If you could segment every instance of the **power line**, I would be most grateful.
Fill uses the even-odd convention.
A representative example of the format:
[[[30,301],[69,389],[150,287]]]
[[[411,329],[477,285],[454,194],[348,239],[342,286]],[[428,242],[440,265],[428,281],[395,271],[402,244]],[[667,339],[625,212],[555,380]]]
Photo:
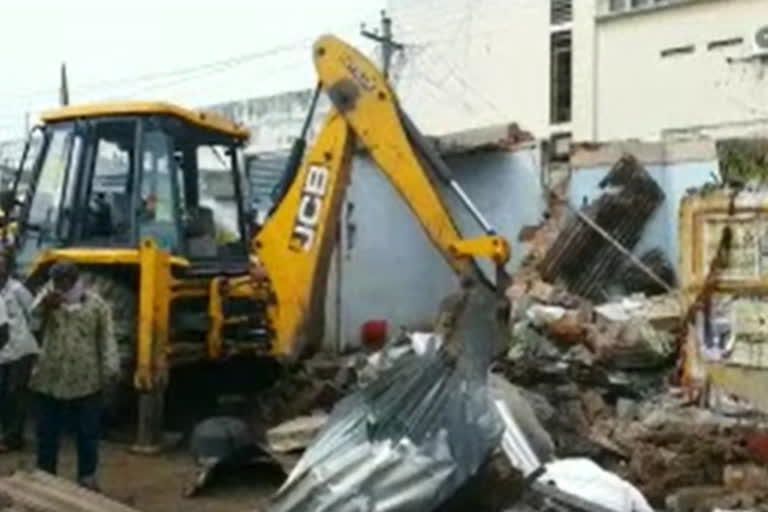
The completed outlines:
[[[440,92],[444,96],[449,96],[459,101],[451,101],[447,103],[445,99],[442,100],[436,96],[432,96],[438,105],[443,106],[447,104],[452,106],[461,105],[463,108],[464,113],[475,113],[475,112],[471,104],[465,99],[460,97],[456,98],[454,94],[446,90],[445,87],[440,84],[426,74],[419,73],[418,76],[420,78],[434,90]]]
[[[194,66],[190,66],[167,71],[148,73],[131,77],[87,83],[74,88],[75,92],[80,93],[99,89],[116,88],[122,88],[131,82],[135,83],[149,81],[154,81],[172,77],[190,75],[199,76],[198,72],[209,71],[213,73],[252,61],[276,55],[309,46],[313,38],[303,38],[295,41],[279,45],[263,50],[247,53]],[[13,97],[15,99],[30,99],[46,95],[54,95],[57,91],[52,88],[29,92]],[[420,5],[421,9],[409,9],[409,15],[414,12],[432,10],[441,0],[436,0],[426,5]],[[466,18],[466,11],[458,20],[457,29],[461,27],[462,23]],[[493,3],[497,3],[497,0],[484,0]],[[452,12],[443,10],[443,14]],[[345,28],[353,26],[348,24]],[[459,8],[454,11],[462,10]]]
[[[90,91],[111,89],[109,97],[123,97],[132,95],[137,93],[173,87],[209,76],[224,73],[234,68],[268,57],[274,56],[291,51],[303,50],[310,47],[315,38],[306,37],[299,40],[256,52],[252,52],[199,65],[167,71],[140,75],[128,79],[110,80],[88,83],[74,89],[74,93],[81,93]],[[305,65],[310,66],[312,62],[306,55],[302,55],[300,61],[268,69],[263,73],[267,80],[274,78],[276,72]],[[56,89],[47,89],[28,93],[19,97],[33,98],[37,95],[51,95],[55,93]],[[37,111],[42,110],[48,106],[37,109],[26,105],[24,110],[31,111]],[[353,29],[356,25],[348,24],[343,29]],[[0,118],[16,119],[16,116],[0,116]],[[133,84],[139,84],[143,81],[148,83],[135,88]],[[121,92],[129,87],[131,91]],[[9,127],[14,125],[7,123]]]
[[[461,75],[447,59],[443,59],[444,63],[449,70],[449,72],[453,78],[461,84],[465,89],[473,92],[478,97],[492,110],[499,114],[502,118],[506,116],[502,109],[486,95],[486,93],[474,87],[465,79]]]
[[[145,86],[139,87],[138,91],[154,90],[176,86],[209,75],[223,73],[244,64],[268,57],[277,55],[309,46],[311,38],[302,39],[263,50],[244,54],[199,65],[160,72],[148,73],[129,78],[88,83],[74,89],[76,93],[80,93],[93,90],[118,89],[129,87],[131,83],[150,82]],[[464,10],[454,26],[455,30],[453,40],[463,26],[471,13],[464,4]],[[54,95],[54,88],[28,93],[25,97],[31,98],[37,95],[47,94]],[[454,68],[448,71],[457,81],[461,80]],[[482,36],[485,33],[473,34],[470,27],[468,37]],[[439,38],[422,43],[427,45],[437,43]],[[439,88],[439,84],[432,83],[431,86]],[[496,0],[483,0],[493,4]],[[503,30],[504,26],[498,29]]]
[[[427,54],[429,67],[436,71],[438,65],[442,65],[446,70],[443,78],[438,81],[444,84],[449,76],[464,90],[464,94],[452,93],[452,96],[466,106],[469,112],[478,113],[467,101],[466,97],[478,97],[485,105],[486,109],[493,111],[504,120],[507,116],[501,108],[492,101],[489,97],[466,81],[450,63],[446,59],[439,56],[440,55]],[[436,61],[435,58],[439,58],[440,62]]]
[[[497,34],[501,32],[509,33],[510,29],[508,25],[504,24],[489,27],[485,30],[477,32],[472,32],[469,34],[471,38],[475,39],[494,34]],[[436,39],[420,40],[415,43],[411,43],[405,46],[432,46],[441,43],[456,42],[453,38],[447,37],[434,38]]]
[[[129,83],[144,82],[207,71],[215,72],[220,69],[246,64],[251,61],[273,56],[292,50],[309,46],[311,38],[305,38],[295,42],[277,46],[264,50],[253,52],[194,66],[186,67],[168,71],[149,73],[132,77],[124,77],[120,79],[116,79],[87,83],[73,89],[78,93],[113,87],[122,87]],[[57,89],[46,89],[27,93],[15,98],[28,98],[57,93]]]
[[[207,77],[220,75],[242,65],[243,64],[230,64],[232,65],[215,69],[201,70],[195,74],[191,74],[180,76],[174,79],[170,79],[160,82],[150,83],[141,85],[128,83],[121,87],[106,91],[104,95],[88,95],[88,101],[106,101],[124,98],[129,98],[142,93],[163,89],[171,89],[183,84],[195,81],[203,81]],[[259,71],[260,78],[259,83],[271,80],[278,76],[275,73],[291,68],[295,68],[305,65],[309,65],[304,56],[299,60],[294,60],[287,64]],[[50,106],[42,106],[39,108],[26,108],[27,111],[41,111]],[[0,118],[15,119],[18,117],[5,115]]]
[[[413,15],[414,9],[400,10],[393,10],[394,14],[402,28],[399,32],[400,37],[410,37],[438,30],[443,31],[456,25],[461,26],[465,21],[466,5],[459,5],[457,0],[456,5],[448,9],[443,8],[434,10],[429,17],[429,23],[424,23],[417,21],[406,21],[409,19],[419,19],[418,15]],[[512,19],[523,11],[533,10],[541,7],[540,0],[481,0],[475,2],[470,9],[482,19],[481,8],[486,12],[491,8],[497,8],[512,15]],[[511,24],[508,22],[504,25],[509,29]]]
[[[209,72],[200,75],[180,77],[175,80],[158,84],[151,84],[141,87],[132,89],[130,93],[127,93],[127,96],[133,96],[137,94],[161,89],[170,88],[186,83],[202,79],[207,76],[213,76],[225,73],[228,69],[221,69],[213,72]],[[262,82],[271,80],[277,77],[279,72],[289,69],[295,69],[302,66],[309,65],[303,56],[300,60],[295,60],[264,71],[264,77],[260,77],[259,81]]]
[[[293,50],[299,50],[308,48],[314,38],[304,38],[268,49],[228,58],[200,65],[163,72],[140,75],[131,79],[102,81],[75,88],[74,93],[96,90],[103,91],[109,87],[114,91],[109,97],[120,96],[124,97],[143,92],[173,87],[211,75],[224,73],[236,67],[256,61],[262,58],[273,56]],[[277,76],[276,72],[298,67],[304,64],[311,65],[311,60],[302,55],[301,61],[273,68],[258,74],[266,76],[268,81]],[[27,102],[17,115],[11,115],[0,116],[10,120],[19,118],[18,125],[21,126],[24,112],[38,112],[50,107],[52,102],[47,101],[37,109]],[[39,91],[26,96],[31,99],[33,94],[44,94],[53,96],[55,89]],[[131,83],[138,84],[151,80],[146,86],[132,87]],[[356,24],[345,25],[343,30],[353,30]],[[158,81],[163,78],[171,78],[178,77],[177,79]],[[132,88],[130,92],[120,92],[128,87]],[[15,125],[8,122],[7,127]]]
[[[305,37],[296,40],[268,48],[221,59],[197,65],[184,67],[165,71],[153,72],[132,76],[87,83],[72,88],[75,93],[87,92],[98,89],[118,88],[124,86],[128,83],[148,82],[183,75],[193,74],[205,70],[215,72],[222,67],[227,68],[292,51],[309,48],[314,41],[314,37]],[[17,95],[4,96],[4,99],[22,100],[35,98],[46,95],[53,95],[58,92],[53,87],[34,91],[30,91]],[[337,27],[333,31],[343,31],[352,30],[357,26],[356,22]]]
[[[477,110],[473,106],[467,99],[466,95],[461,95],[453,91],[449,91],[445,86],[445,79],[449,75],[447,74],[441,79],[434,79],[432,75],[436,75],[434,66],[432,65],[432,61],[428,61],[427,65],[422,67],[428,67],[434,72],[430,73],[429,71],[422,73],[415,67],[413,69],[419,79],[430,86],[435,90],[440,92],[445,97],[449,98],[451,101],[441,100],[435,97],[437,105],[443,107],[447,105],[454,107],[461,104],[464,113],[477,114]]]
[[[148,81],[166,77],[173,77],[203,71],[208,71],[215,73],[222,69],[226,69],[245,64],[251,61],[273,56],[289,51],[307,47],[311,45],[311,39],[306,38],[299,41],[265,50],[246,54],[201,65],[165,72],[153,73],[142,75],[133,79],[133,82]],[[121,85],[125,80],[113,80],[89,85],[78,88],[79,91],[85,91],[96,88],[108,87],[112,85]]]
[[[390,5],[389,9],[398,20],[399,22],[408,27],[408,22],[402,20],[423,18],[428,15],[430,18],[439,22],[443,22],[454,14],[463,12],[465,5],[459,0],[435,0],[431,2],[419,2],[418,4],[411,2],[404,8]],[[541,0],[480,0],[475,3],[494,4],[502,6],[515,6],[524,3],[536,3]],[[411,27],[417,24],[411,23]]]

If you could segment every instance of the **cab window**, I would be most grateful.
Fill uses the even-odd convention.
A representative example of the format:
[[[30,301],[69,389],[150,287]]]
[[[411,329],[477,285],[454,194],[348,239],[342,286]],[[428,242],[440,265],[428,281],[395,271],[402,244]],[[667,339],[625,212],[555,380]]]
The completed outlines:
[[[177,171],[179,204],[178,208],[181,227],[182,246],[187,257],[194,262],[238,262],[247,261],[247,249],[241,188],[238,180],[241,176],[237,164],[238,142],[222,135],[168,119],[166,127],[174,146],[174,162]]]
[[[175,164],[169,136],[154,123],[150,123],[143,135],[142,157],[143,173],[141,180],[139,214],[139,238],[152,238],[159,248],[174,253],[180,252],[175,194],[174,174]]]
[[[133,155],[135,144],[136,120],[104,120],[92,122],[90,132],[93,150],[89,172],[83,173],[86,178],[85,188],[83,226],[81,240],[88,245],[101,247],[124,246],[132,243],[131,197],[133,176]]]

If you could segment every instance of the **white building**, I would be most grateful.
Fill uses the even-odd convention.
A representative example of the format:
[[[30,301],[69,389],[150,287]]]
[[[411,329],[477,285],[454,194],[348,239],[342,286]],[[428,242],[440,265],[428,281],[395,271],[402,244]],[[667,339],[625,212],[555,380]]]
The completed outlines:
[[[765,48],[760,48],[760,28],[768,25],[768,0],[423,0],[388,0],[396,39],[407,46],[399,61],[395,61],[397,86],[405,107],[427,133],[442,133],[513,120],[540,137],[569,132],[575,140],[655,139],[703,133],[718,136],[768,134],[768,79],[767,75],[768,27],[762,38]]]

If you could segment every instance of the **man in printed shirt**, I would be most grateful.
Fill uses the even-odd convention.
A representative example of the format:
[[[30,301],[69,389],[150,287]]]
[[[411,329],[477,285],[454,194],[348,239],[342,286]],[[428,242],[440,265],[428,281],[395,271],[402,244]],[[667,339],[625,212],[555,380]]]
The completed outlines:
[[[31,369],[39,349],[37,342],[32,333],[30,324],[31,306],[34,298],[25,286],[11,276],[13,259],[8,251],[0,253],[0,298],[7,311],[9,323],[9,338],[7,343],[0,351],[0,371],[2,375],[0,418],[3,429],[3,438],[0,444],[0,453],[20,449],[23,444],[23,432],[25,420],[27,386]]]
[[[85,487],[97,489],[96,476],[102,409],[102,392],[110,381],[117,377],[119,370],[119,360],[110,307],[98,294],[85,288],[80,278],[77,266],[70,262],[62,261],[51,267],[51,282],[42,291],[36,302],[35,311],[39,310],[42,316],[41,352],[29,385],[39,396],[37,463],[41,470],[55,474],[57,469],[59,445],[62,428],[71,422],[76,434],[78,462],[78,482]]]

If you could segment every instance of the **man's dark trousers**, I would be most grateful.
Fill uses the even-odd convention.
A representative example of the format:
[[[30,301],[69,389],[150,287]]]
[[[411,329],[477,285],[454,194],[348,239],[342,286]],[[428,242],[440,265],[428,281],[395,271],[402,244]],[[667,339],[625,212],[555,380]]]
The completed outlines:
[[[0,421],[3,427],[3,442],[9,448],[16,448],[21,447],[23,440],[23,434],[27,410],[27,397],[28,393],[27,386],[32,366],[36,360],[34,354],[23,357],[16,361],[10,362],[3,365],[2,402],[0,409]]]
[[[98,463],[99,443],[102,415],[102,395],[98,393],[84,397],[68,400],[58,399],[46,394],[39,394],[38,427],[38,443],[37,464],[39,469],[52,474],[56,474],[61,435],[65,428],[70,427],[74,432],[76,436],[78,463],[78,480],[95,476]]]

